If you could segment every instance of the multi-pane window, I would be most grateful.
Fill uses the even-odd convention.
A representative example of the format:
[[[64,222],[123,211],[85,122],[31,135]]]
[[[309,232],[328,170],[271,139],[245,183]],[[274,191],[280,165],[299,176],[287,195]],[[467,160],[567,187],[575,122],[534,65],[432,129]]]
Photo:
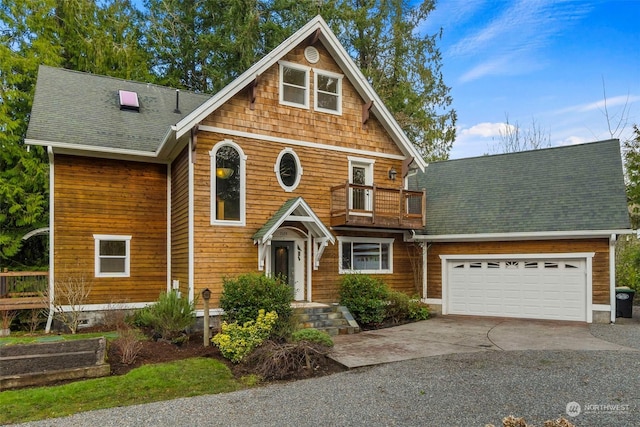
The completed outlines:
[[[95,245],[95,277],[129,277],[130,257],[130,244],[131,236],[101,235],[94,235]]]
[[[228,139],[217,144],[210,152],[211,160],[212,190],[211,199],[212,224],[243,225],[245,218],[245,174],[244,170],[246,158],[238,145]]]
[[[280,102],[283,104],[307,108],[309,107],[309,68],[282,62],[280,64]]]
[[[375,274],[376,273],[392,273],[392,251],[393,239],[353,238],[339,237],[340,245],[340,273],[347,273],[354,272]]]
[[[315,81],[315,110],[337,114],[341,114],[341,90],[342,76],[337,74],[327,72],[314,69]]]

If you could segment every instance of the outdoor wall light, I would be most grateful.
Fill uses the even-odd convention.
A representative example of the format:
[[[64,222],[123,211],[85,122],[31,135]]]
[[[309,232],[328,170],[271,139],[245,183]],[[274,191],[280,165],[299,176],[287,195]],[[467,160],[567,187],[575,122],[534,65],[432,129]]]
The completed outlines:
[[[202,296],[205,301],[208,301],[210,299],[211,295],[211,291],[207,288],[202,291]]]
[[[390,180],[395,181],[397,174],[397,172],[393,167],[389,170],[388,175]]]

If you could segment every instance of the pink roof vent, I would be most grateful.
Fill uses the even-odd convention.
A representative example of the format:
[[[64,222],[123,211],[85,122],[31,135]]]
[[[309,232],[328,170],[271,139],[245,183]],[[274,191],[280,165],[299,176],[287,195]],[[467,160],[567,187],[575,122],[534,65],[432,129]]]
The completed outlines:
[[[120,110],[130,110],[139,111],[139,105],[138,96],[136,92],[131,91],[119,90],[119,94]]]

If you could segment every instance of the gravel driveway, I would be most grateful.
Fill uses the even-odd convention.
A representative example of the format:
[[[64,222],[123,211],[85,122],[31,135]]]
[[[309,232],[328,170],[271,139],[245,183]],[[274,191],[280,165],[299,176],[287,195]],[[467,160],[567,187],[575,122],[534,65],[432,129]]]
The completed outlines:
[[[564,416],[578,426],[640,426],[640,377],[640,354],[633,351],[490,351],[437,356],[362,368],[326,377],[281,384],[226,394],[203,396],[129,407],[88,412],[69,417],[25,424],[30,426],[254,426],[483,426],[489,422],[501,426],[501,419],[510,414],[525,417],[529,423],[541,427],[544,420]],[[591,325],[592,334],[614,342],[640,349],[640,326],[634,325]],[[580,404],[580,414],[574,417],[567,416],[567,406],[571,401]]]

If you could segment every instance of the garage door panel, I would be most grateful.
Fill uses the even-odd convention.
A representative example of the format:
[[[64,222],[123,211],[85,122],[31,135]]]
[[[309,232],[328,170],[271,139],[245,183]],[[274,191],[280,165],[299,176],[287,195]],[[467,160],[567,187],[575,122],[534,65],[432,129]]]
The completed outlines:
[[[447,287],[448,311],[452,314],[463,314],[567,320],[586,320],[586,262],[582,260],[481,260],[471,259],[463,261],[449,261],[447,268],[448,274]]]

